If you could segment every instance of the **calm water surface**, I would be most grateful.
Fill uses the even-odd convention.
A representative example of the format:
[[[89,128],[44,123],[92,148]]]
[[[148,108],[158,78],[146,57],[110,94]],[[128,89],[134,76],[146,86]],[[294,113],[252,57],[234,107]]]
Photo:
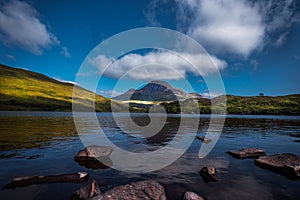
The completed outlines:
[[[87,169],[73,161],[73,157],[79,150],[85,148],[78,136],[73,122],[72,113],[40,112],[0,112],[0,188],[6,185],[13,177],[31,175],[49,175],[87,171],[90,175],[91,179],[95,179],[100,185],[101,190],[105,191],[115,186],[135,181],[153,179],[158,181],[164,186],[169,199],[177,199],[182,192],[188,190],[194,191],[208,199],[226,199],[231,200],[244,199],[299,199],[300,193],[300,181],[292,181],[282,176],[257,167],[253,164],[253,160],[236,160],[224,152],[247,147],[256,147],[265,149],[269,154],[288,152],[300,155],[300,138],[291,137],[291,134],[300,133],[300,117],[294,116],[241,116],[229,115],[226,120],[224,128],[220,139],[210,154],[202,159],[198,159],[198,152],[202,143],[196,138],[185,154],[178,160],[166,168],[150,173],[136,174],[121,172],[110,168],[106,169]],[[157,149],[165,145],[174,138],[180,123],[180,115],[171,115],[167,118],[167,122],[161,132],[150,138],[139,138],[128,135],[120,130],[109,113],[98,113],[99,122],[107,136],[117,145],[127,150],[138,152]],[[73,192],[85,184],[53,183],[52,184],[34,185],[27,187],[0,191],[0,199],[69,199]],[[198,174],[199,169],[210,164],[217,168],[220,181],[216,183],[205,183]],[[198,135],[204,134],[209,124],[209,116],[202,116],[199,124]],[[145,125],[150,122],[147,114],[135,114],[131,117],[140,125]],[[86,132],[85,137],[93,139],[97,131],[94,126],[85,126]],[[195,137],[189,131],[191,127],[185,126],[182,133],[187,137]],[[196,117],[198,116],[187,115],[183,117]],[[124,123],[128,120],[124,117]]]

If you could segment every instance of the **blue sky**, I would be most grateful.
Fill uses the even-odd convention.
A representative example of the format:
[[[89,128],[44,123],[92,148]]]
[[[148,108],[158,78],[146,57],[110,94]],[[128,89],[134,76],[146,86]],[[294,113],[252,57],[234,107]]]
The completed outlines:
[[[155,0],[126,0],[78,1],[64,0],[60,1],[40,0],[21,1],[13,0],[0,0],[0,62],[6,65],[23,68],[42,73],[57,79],[67,81],[74,81],[81,64],[92,49],[105,40],[119,33],[130,29],[153,26],[166,28],[178,31],[189,36],[199,42],[215,60],[222,76],[227,94],[244,95],[257,95],[262,92],[266,95],[280,95],[300,93],[299,77],[300,73],[300,26],[299,1],[293,0],[264,0],[260,1],[252,0]],[[143,53],[135,52],[123,59],[115,66],[123,73],[133,61],[145,62],[149,61],[164,62],[167,56],[161,52],[151,53]],[[183,75],[197,92],[206,95],[207,89],[201,77],[195,75],[189,68],[175,63],[172,67],[182,70]],[[108,96],[117,82],[117,75],[112,71],[102,78],[102,84],[98,86],[96,92]],[[127,80],[115,93],[123,92],[130,88],[138,87],[150,80],[142,78],[141,73],[137,73],[138,80]],[[184,90],[191,91],[183,86],[182,81],[170,78],[167,81],[176,87],[180,87]],[[210,91],[212,95],[217,95],[219,91]],[[172,77],[172,74],[165,74],[165,76]],[[209,73],[208,68],[203,75]]]

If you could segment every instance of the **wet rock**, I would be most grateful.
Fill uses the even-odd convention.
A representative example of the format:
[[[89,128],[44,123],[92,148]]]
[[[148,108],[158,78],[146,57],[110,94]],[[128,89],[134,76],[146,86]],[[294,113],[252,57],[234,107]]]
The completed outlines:
[[[195,193],[190,191],[188,191],[184,193],[182,197],[182,200],[204,200],[204,199]]]
[[[154,181],[139,181],[141,182],[136,182],[120,186],[118,186],[104,193],[94,197],[90,199],[93,200],[142,200],[140,199],[147,200],[166,200],[166,198],[163,186],[161,186],[158,182]]]
[[[212,140],[207,138],[203,136],[197,136],[195,137],[204,143],[207,144],[211,142],[212,142]]]
[[[203,167],[199,172],[200,176],[202,177],[205,182],[217,182],[218,180],[217,173],[215,168],[211,166],[207,166],[209,167]]]
[[[246,148],[242,149],[238,151],[231,151],[225,152],[232,156],[239,159],[252,158],[259,158],[261,156],[265,156],[266,154],[264,150],[256,148]]]
[[[36,176],[20,177],[14,178],[10,183],[3,187],[5,188],[2,189],[13,189],[17,187],[23,187],[28,186],[34,184],[56,183],[59,182],[71,182],[78,183],[85,182],[88,180],[89,176],[89,174],[85,172],[76,172],[78,173],[66,174],[50,176]]]
[[[290,179],[299,179],[300,177],[300,158],[296,155],[289,153],[285,153],[281,154],[277,154],[268,156],[263,156],[255,160],[254,162],[256,166],[278,173]]]
[[[102,193],[101,192],[98,186],[98,185],[95,180],[93,180],[88,184],[84,186],[75,192],[71,198],[71,200],[89,200],[89,199],[98,195]]]
[[[93,146],[89,146],[84,149],[79,151],[74,158],[74,160],[80,164],[80,165],[85,167],[88,168],[96,169],[100,168],[104,169],[109,167],[112,166],[112,162],[109,157],[113,150],[113,148],[108,146],[103,146],[91,145]]]

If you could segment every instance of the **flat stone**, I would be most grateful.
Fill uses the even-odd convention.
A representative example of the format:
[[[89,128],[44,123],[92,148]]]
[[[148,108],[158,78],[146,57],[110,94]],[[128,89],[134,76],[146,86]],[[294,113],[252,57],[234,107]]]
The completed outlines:
[[[193,192],[189,191],[188,191],[184,193],[182,197],[182,200],[204,200],[202,197]]]
[[[103,146],[91,145],[93,146],[89,146],[82,150],[81,150],[75,155],[74,160],[80,164],[82,166],[87,167],[85,168],[100,169],[98,168],[104,169],[109,167],[112,166],[112,162],[109,157],[113,150],[113,148],[108,146]]]
[[[77,160],[94,160],[98,158],[105,157],[109,157],[113,150],[113,148],[109,146],[103,146],[91,145],[82,150],[80,150],[77,154],[74,159]]]
[[[257,148],[244,148],[238,151],[231,151],[225,152],[232,156],[239,159],[252,158],[259,158],[261,156],[265,156],[266,154],[264,150]]]
[[[43,184],[54,183],[63,182],[67,183],[71,182],[78,183],[86,182],[89,178],[89,174],[86,172],[78,172],[70,174],[51,175],[47,175],[41,176],[41,175],[22,177],[17,177],[12,179],[12,181],[5,186],[4,186],[3,190],[6,189],[13,189],[19,187],[24,187],[35,184]]]
[[[159,182],[149,180],[148,181],[144,181],[134,182],[129,184],[118,186],[104,193],[91,198],[91,200],[139,200],[143,199],[144,200],[166,200],[166,198],[163,186],[158,183]]]
[[[299,179],[300,177],[300,158],[296,155],[289,153],[285,153],[281,154],[277,154],[268,156],[263,156],[255,160],[254,162],[256,166],[278,173],[290,179]]]
[[[217,182],[218,180],[217,173],[215,168],[211,166],[207,166],[209,167],[203,167],[199,172],[200,176],[202,177],[205,182]]]
[[[102,193],[101,192],[96,181],[94,180],[88,184],[82,187],[78,190],[72,195],[71,200],[89,200],[89,199],[98,195]]]

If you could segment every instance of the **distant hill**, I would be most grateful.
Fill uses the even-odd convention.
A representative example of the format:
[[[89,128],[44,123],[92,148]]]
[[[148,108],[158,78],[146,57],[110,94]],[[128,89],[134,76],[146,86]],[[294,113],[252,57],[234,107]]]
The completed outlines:
[[[0,110],[15,110],[46,111],[72,111],[72,97],[73,87],[78,87],[80,93],[82,97],[91,96],[91,94],[95,95],[95,105],[96,111],[103,112],[107,112],[111,110],[110,105],[111,100],[109,99],[93,93],[92,92],[70,83],[61,82],[46,76],[42,74],[22,69],[5,66],[0,63]],[[84,108],[89,107],[93,104],[93,99],[85,99],[85,103],[80,99],[75,100],[75,102]]]
[[[228,114],[255,114],[278,115],[300,115],[300,94],[292,94],[294,95],[278,96],[274,97],[270,96],[257,96],[247,97],[230,95],[226,95],[227,102],[226,105],[226,110]],[[221,114],[224,110],[225,104],[221,103],[220,99],[225,96],[220,96],[210,100],[203,98],[198,100],[198,104],[200,112],[201,113],[207,114],[211,113],[211,109],[214,109],[217,113],[219,110]],[[165,108],[168,113],[180,113],[181,111],[179,101],[169,102],[161,103]],[[180,105],[187,106],[183,109],[189,111],[189,113],[195,113],[196,111],[195,107],[190,106],[187,100]],[[214,106],[210,106],[212,101],[215,102]]]
[[[201,98],[201,95],[196,93],[187,93],[181,90],[182,89],[175,88],[170,85],[166,82],[162,81],[152,81],[140,89],[134,90],[136,89],[131,89],[129,90],[125,93],[121,95],[114,97],[113,98],[113,99],[121,101],[133,100],[150,101],[170,101],[183,100],[191,98]]]

